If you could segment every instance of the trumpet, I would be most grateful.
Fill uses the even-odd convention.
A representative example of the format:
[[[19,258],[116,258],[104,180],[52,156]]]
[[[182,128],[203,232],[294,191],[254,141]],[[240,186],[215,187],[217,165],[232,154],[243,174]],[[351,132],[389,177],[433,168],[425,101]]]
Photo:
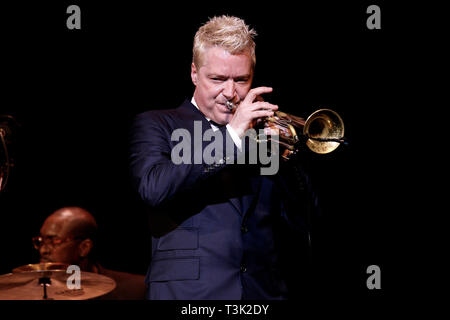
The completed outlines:
[[[319,154],[326,154],[331,152],[338,148],[340,144],[346,144],[344,137],[344,122],[338,113],[330,109],[320,109],[315,111],[305,119],[300,117],[279,111],[275,111],[273,116],[264,118],[262,121],[264,128],[276,129],[279,133],[279,140],[269,139],[277,142],[286,148],[282,156],[284,159],[289,160],[291,156],[297,153],[299,149],[304,143],[312,151]],[[231,101],[227,101],[226,105],[230,111],[238,107]]]

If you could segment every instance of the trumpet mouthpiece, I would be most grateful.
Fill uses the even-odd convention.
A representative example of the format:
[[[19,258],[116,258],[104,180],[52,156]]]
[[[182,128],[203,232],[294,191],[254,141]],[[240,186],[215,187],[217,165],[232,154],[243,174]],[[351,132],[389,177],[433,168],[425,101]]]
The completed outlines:
[[[226,105],[229,110],[231,111],[236,108],[236,105],[231,101],[226,101]]]

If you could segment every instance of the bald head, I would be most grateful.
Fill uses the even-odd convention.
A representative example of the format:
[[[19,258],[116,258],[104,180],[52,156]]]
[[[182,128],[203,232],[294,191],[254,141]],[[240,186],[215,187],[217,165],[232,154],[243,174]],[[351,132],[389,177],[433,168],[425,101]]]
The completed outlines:
[[[60,209],[59,209],[53,213],[45,220],[44,225],[48,224],[52,224],[54,229],[57,229],[58,234],[65,236],[79,237],[84,238],[94,238],[97,230],[97,224],[94,217],[87,211],[79,207],[65,207]]]
[[[61,244],[55,247],[47,246],[40,246],[41,262],[60,262],[72,264],[79,264],[81,260],[87,258],[93,247],[97,231],[97,224],[93,216],[87,211],[79,207],[64,207],[56,211],[46,218],[40,230],[41,236],[47,238],[56,238],[65,240]]]

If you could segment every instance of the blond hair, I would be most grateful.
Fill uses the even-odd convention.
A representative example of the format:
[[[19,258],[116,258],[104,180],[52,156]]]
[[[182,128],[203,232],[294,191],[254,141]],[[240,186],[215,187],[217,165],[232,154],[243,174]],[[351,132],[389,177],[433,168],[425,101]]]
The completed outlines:
[[[222,15],[224,16],[210,18],[210,20],[199,28],[194,38],[193,51],[193,62],[198,69],[202,66],[202,56],[206,49],[217,46],[224,49],[232,54],[239,54],[248,50],[252,61],[252,67],[254,68],[256,62],[254,37],[257,35],[255,30],[249,28],[242,19],[235,17]]]

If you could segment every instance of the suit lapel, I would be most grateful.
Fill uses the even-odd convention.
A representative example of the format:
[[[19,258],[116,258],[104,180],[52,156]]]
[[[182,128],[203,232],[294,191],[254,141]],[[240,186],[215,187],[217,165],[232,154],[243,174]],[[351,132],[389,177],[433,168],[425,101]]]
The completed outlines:
[[[243,213],[242,209],[243,209],[241,204],[241,200],[238,198],[233,198],[229,199],[229,201],[235,208],[240,215],[244,214]]]
[[[259,177],[251,177],[249,182],[250,186],[249,185],[250,190],[246,190],[248,191],[240,197],[232,198],[229,200],[232,204],[237,210],[241,216],[245,216],[249,212],[250,208],[256,207],[256,203],[258,198],[262,183],[262,179]]]
[[[242,212],[244,216],[245,216],[253,210],[256,206],[258,200],[261,187],[262,183],[262,180],[260,176],[256,177],[252,177],[250,182],[251,186],[252,193],[247,195],[242,196]],[[249,209],[254,208],[251,210]]]

